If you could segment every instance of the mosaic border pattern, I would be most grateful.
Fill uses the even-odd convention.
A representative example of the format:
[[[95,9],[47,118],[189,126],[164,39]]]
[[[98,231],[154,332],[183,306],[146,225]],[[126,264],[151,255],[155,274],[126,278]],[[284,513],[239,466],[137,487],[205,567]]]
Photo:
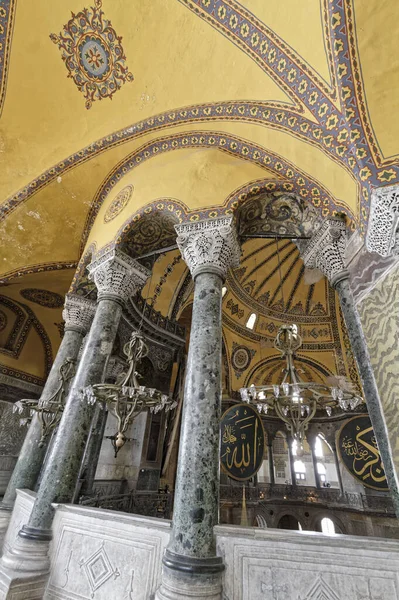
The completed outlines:
[[[78,264],[75,260],[71,262],[49,263],[41,263],[34,265],[19,268],[4,274],[0,280],[0,286],[5,286],[15,279],[17,279],[25,275],[35,274],[45,272],[55,271],[67,269],[72,269],[76,268]]]
[[[16,4],[16,0],[2,0],[0,7],[0,117],[3,109],[6,94],[7,80],[9,65],[9,59],[11,47],[13,32]]]
[[[86,161],[97,154],[148,132],[179,124],[202,121],[223,119],[256,122],[272,127],[276,127],[317,146],[340,164],[351,171],[361,187],[358,199],[360,214],[360,231],[364,233],[367,223],[371,187],[399,180],[399,167],[393,166],[388,169],[375,168],[391,163],[382,159],[369,122],[362,84],[353,20],[353,0],[323,0],[324,27],[327,43],[327,55],[332,68],[331,73],[333,88],[329,87],[301,57],[273,31],[233,0],[179,0],[232,40],[243,50],[257,56],[256,62],[265,70],[266,66],[280,86],[289,90],[296,103],[290,111],[283,103],[226,102],[179,109],[161,114],[114,133],[95,142],[52,167],[8,199],[0,208],[0,219],[4,218],[20,204],[58,176]],[[307,106],[317,118],[319,126],[306,122],[301,115],[303,105]],[[335,89],[339,89],[340,99],[345,109],[342,115],[335,106],[337,95]],[[262,52],[261,46],[264,40],[269,50]],[[239,21],[234,28],[234,13]]]
[[[188,133],[183,133],[153,140],[142,146],[119,162],[109,174],[99,188],[93,200],[85,225],[82,246],[86,241],[90,230],[102,205],[115,185],[130,171],[152,157],[167,152],[183,149],[204,147],[209,148],[216,148],[235,157],[252,162],[281,178],[285,179],[281,184],[287,183],[286,191],[292,191],[311,202],[317,208],[322,207],[327,210],[321,210],[323,217],[336,211],[348,210],[334,198],[324,186],[297,168],[289,161],[276,154],[246,140],[240,137],[218,132],[195,131]],[[264,180],[265,190],[269,180]],[[219,214],[221,209],[211,209]]]

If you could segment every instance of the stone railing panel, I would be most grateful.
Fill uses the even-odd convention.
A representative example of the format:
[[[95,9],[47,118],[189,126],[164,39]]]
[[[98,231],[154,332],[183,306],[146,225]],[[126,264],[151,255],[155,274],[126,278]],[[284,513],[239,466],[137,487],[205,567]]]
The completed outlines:
[[[106,510],[78,506],[60,505],[57,509],[53,525],[53,541],[51,555],[51,573],[44,597],[45,600],[86,600],[91,597],[100,600],[108,600],[115,598],[141,600],[147,600],[152,597],[160,583],[162,554],[169,540],[170,522],[156,519],[127,515]]]
[[[316,533],[269,530],[228,526],[217,526],[216,530],[218,553],[223,557],[226,567],[224,579],[224,597],[230,600],[259,600],[284,598],[286,600],[368,600],[398,600],[397,577],[399,565],[399,541],[392,541],[339,535],[331,536]]]

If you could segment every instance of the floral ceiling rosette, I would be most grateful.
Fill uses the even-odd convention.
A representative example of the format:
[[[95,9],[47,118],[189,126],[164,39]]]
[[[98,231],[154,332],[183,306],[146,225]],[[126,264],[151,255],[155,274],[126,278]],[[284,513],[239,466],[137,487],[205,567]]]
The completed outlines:
[[[51,34],[50,38],[61,50],[63,60],[68,71],[68,77],[72,78],[78,88],[83,94],[86,100],[86,108],[89,109],[94,101],[112,97],[115,92],[121,88],[122,84],[128,81],[133,81],[133,77],[126,64],[126,57],[121,43],[122,38],[117,35],[109,20],[104,18],[104,13],[101,9],[102,0],[95,0],[95,5],[89,9],[85,8],[77,14],[71,13],[72,17],[65,26],[59,35]]]

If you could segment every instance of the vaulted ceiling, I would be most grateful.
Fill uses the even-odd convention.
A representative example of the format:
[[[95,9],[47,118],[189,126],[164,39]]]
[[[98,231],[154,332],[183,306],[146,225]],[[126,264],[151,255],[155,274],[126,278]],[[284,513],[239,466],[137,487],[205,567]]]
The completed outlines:
[[[399,138],[399,58],[396,50],[399,4],[394,0],[308,0],[305,4],[294,0],[142,0],[135,2],[100,0],[60,0],[28,2],[5,0],[0,5],[0,277],[2,295],[14,302],[24,302],[43,326],[55,354],[60,339],[54,322],[61,322],[61,309],[43,306],[20,297],[20,289],[33,288],[64,295],[72,279],[75,267],[86,247],[98,249],[119,237],[124,229],[161,206],[178,218],[199,218],[233,210],[249,196],[265,191],[294,193],[324,215],[345,211],[352,227],[366,232],[371,187],[398,182]],[[42,354],[25,362],[26,371],[46,376],[44,341]],[[21,360],[3,353],[0,360],[8,368],[25,370]],[[298,264],[288,275],[292,290],[299,275]]]

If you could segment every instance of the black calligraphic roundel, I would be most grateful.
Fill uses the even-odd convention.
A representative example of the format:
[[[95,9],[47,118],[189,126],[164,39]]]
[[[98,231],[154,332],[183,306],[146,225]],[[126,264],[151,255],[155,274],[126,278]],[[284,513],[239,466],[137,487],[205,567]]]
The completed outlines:
[[[337,434],[337,447],[340,458],[345,466],[352,476],[365,486],[371,488],[385,491],[389,489],[383,465],[370,419],[366,413],[352,418],[346,422]]]
[[[236,404],[228,409],[223,415],[221,421],[221,426],[220,457],[222,469],[232,478],[236,480],[243,481],[247,480],[254,476],[262,465],[265,447],[265,438],[263,426],[261,419],[255,408],[247,404]]]

